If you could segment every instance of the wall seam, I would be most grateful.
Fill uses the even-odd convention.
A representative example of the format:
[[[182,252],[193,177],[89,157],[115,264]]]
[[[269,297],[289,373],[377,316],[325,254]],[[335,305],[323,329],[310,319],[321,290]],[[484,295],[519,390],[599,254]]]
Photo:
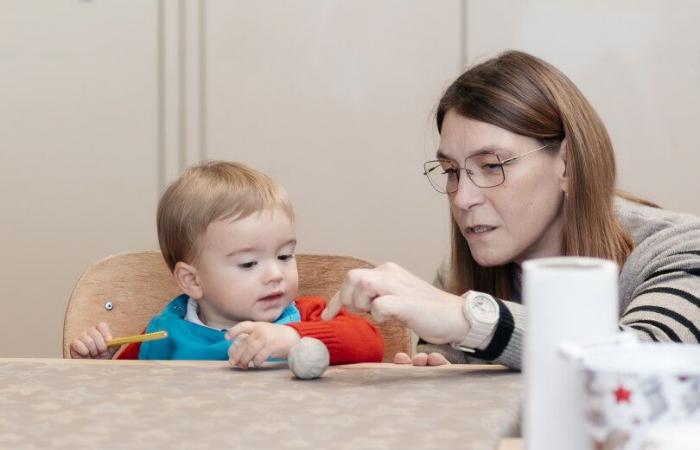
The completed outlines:
[[[165,148],[165,84],[164,69],[165,47],[164,0],[158,0],[157,5],[157,62],[156,75],[157,79],[156,83],[157,87],[157,139],[157,191],[159,194],[164,190],[165,184],[165,167],[166,163]]]

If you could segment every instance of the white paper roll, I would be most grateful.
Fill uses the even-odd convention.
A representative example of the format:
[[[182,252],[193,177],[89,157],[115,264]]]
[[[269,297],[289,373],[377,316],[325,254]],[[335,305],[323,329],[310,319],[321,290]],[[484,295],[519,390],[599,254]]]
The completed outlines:
[[[577,369],[558,354],[556,347],[561,340],[587,340],[593,337],[610,335],[618,332],[618,267],[614,262],[595,258],[561,257],[532,260],[523,263],[523,299],[528,315],[523,358],[525,385],[524,425],[523,429],[525,443],[527,450],[588,450],[592,448],[585,428],[583,387]]]

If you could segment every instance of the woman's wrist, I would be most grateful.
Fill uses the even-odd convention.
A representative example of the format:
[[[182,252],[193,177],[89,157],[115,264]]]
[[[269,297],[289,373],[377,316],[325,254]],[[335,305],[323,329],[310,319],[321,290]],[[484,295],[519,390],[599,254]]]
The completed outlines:
[[[471,327],[464,312],[464,304],[465,300],[461,296],[451,295],[453,299],[454,309],[454,316],[456,319],[456,331],[448,343],[459,342],[463,341],[469,333]]]
[[[439,292],[442,294],[439,304],[443,306],[441,314],[434,314],[439,321],[436,325],[434,337],[426,336],[420,336],[426,341],[435,344],[448,344],[461,341],[469,333],[470,325],[463,312],[463,306],[464,300],[462,297],[442,291]],[[438,333],[442,330],[444,334]]]

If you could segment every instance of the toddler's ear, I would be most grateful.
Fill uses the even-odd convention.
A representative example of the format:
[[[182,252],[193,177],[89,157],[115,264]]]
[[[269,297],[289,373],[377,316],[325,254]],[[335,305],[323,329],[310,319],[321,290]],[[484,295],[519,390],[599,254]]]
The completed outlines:
[[[182,291],[190,297],[196,300],[203,298],[203,291],[199,283],[197,273],[197,269],[191,265],[181,261],[176,263],[173,273],[178,284]]]

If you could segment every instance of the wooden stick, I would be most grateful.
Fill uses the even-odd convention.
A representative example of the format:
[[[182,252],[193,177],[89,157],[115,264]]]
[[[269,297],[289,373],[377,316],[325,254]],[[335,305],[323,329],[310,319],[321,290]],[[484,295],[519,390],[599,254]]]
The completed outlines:
[[[112,339],[106,342],[107,346],[115,346],[133,343],[147,341],[163,339],[168,337],[167,332],[165,331],[158,331],[155,332],[143,334],[124,337]]]

